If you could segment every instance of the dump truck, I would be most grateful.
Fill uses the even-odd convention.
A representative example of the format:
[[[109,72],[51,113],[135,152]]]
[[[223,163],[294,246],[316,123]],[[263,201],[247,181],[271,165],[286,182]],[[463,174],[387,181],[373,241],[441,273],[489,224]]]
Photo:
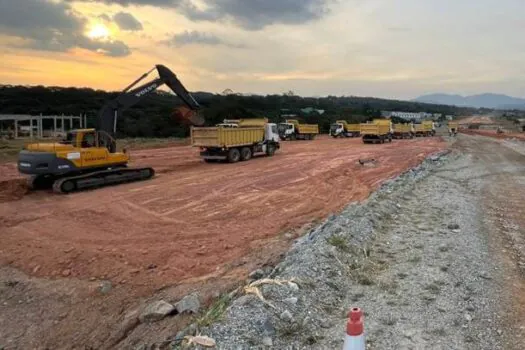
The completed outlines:
[[[392,124],[390,120],[382,119],[377,119],[373,121],[368,123],[360,123],[360,130],[362,137],[363,143],[384,143],[385,141],[392,142]]]
[[[330,125],[330,135],[335,138],[340,137],[360,137],[360,124],[351,124],[344,120],[339,120]]]
[[[280,148],[280,142],[276,124],[268,122],[268,119],[251,119],[225,120],[225,122],[214,127],[191,127],[191,142],[192,146],[201,148],[200,156],[207,162],[218,161],[226,161],[230,163],[250,160],[254,155],[261,154],[265,154],[269,156],[273,156],[276,150]]]
[[[417,137],[420,136],[424,137],[425,136],[434,136],[435,134],[435,129],[434,122],[432,121],[424,121],[420,123],[414,125],[415,130],[415,134]]]
[[[285,123],[279,123],[278,128],[279,135],[282,140],[313,140],[318,133],[319,135],[319,128],[317,124],[302,124],[297,120],[288,119]]]
[[[401,123],[397,124],[393,124],[393,138],[398,139],[410,139],[414,137],[414,133],[415,133],[414,127],[412,123]]]
[[[459,129],[459,122],[448,121],[448,126],[449,136],[453,136],[457,135],[457,133]]]

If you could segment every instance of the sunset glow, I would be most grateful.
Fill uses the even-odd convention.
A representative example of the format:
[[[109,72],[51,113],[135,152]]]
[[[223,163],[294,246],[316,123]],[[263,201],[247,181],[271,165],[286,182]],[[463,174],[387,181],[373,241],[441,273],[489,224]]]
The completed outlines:
[[[111,34],[110,31],[104,24],[100,23],[95,23],[97,24],[92,25],[86,34],[89,38],[93,39],[102,40],[108,40]]]

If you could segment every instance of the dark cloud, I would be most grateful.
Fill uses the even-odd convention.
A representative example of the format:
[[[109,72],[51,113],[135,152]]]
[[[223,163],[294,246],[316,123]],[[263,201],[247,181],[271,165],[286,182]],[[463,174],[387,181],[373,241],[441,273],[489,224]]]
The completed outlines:
[[[5,35],[18,37],[24,40],[18,46],[47,51],[66,51],[75,47],[82,48],[109,56],[117,57],[129,55],[130,51],[128,46],[121,41],[103,41],[93,40],[85,36],[83,32],[87,21],[76,14],[68,4],[41,0],[0,0],[0,32]]]
[[[177,7],[183,2],[188,0],[63,0],[69,2],[84,1],[82,2],[93,2],[104,3],[110,5],[117,4],[122,6],[137,5],[141,6],[142,5],[147,5],[161,7]]]
[[[188,18],[195,21],[204,20],[212,21],[219,20],[229,20],[237,25],[249,30],[258,30],[273,24],[300,24],[319,19],[328,13],[328,3],[334,0],[201,0],[207,5],[205,9],[201,9],[194,5],[194,0],[118,0],[114,1],[108,0],[85,0],[83,1],[100,2],[108,4],[119,4],[123,6],[134,5],[147,5],[161,7],[168,7],[176,9],[182,14]]]
[[[168,40],[160,42],[169,46],[174,46],[178,47],[182,46],[195,44],[204,45],[222,45],[234,48],[245,48],[245,46],[240,44],[234,44],[223,40],[215,35],[197,31],[186,31],[172,35]]]
[[[243,28],[251,30],[258,30],[273,24],[300,24],[319,19],[327,13],[327,0],[254,0],[250,1],[242,0],[205,0],[208,6],[207,10],[200,10],[188,3],[183,10],[190,19],[199,20],[229,19]]]
[[[170,46],[181,46],[195,44],[212,45],[216,45],[223,44],[223,41],[219,38],[217,36],[197,31],[185,31],[174,35],[169,39],[163,42]]]
[[[129,13],[123,12],[119,12],[113,16],[113,19],[120,29],[124,30],[135,31],[141,31],[143,28],[141,22],[137,20],[134,16]]]

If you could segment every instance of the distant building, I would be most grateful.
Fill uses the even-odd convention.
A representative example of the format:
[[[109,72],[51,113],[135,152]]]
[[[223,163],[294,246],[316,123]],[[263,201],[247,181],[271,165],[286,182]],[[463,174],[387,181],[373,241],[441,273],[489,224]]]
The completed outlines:
[[[417,122],[420,121],[428,119],[433,119],[435,118],[434,114],[430,113],[422,112],[417,113],[411,112],[386,111],[381,111],[381,116],[385,118],[397,117],[408,121],[409,120],[413,120]]]

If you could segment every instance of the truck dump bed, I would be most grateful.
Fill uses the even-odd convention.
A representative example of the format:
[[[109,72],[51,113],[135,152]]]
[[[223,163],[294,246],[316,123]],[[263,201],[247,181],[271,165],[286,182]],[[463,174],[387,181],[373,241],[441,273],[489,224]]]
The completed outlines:
[[[294,124],[295,127],[300,134],[319,134],[319,128],[317,124],[301,124],[296,120],[288,120],[285,122],[289,123]]]
[[[431,132],[433,129],[433,122],[431,121],[424,121],[420,124],[416,124],[414,125],[416,133],[417,132]]]
[[[225,128],[221,127],[191,127],[191,144],[195,147],[220,148],[235,147],[246,145],[251,145],[264,140],[264,127]]]
[[[360,130],[360,124],[351,124],[344,120],[337,120],[336,123],[338,124],[342,124],[346,132],[359,132]]]
[[[393,124],[393,129],[394,133],[410,133],[411,131],[411,125],[409,124]]]
[[[388,120],[375,120],[374,122],[370,123],[364,123],[360,124],[360,131],[362,136],[371,135],[377,136],[382,135],[386,135],[390,133],[390,128],[391,122]]]

